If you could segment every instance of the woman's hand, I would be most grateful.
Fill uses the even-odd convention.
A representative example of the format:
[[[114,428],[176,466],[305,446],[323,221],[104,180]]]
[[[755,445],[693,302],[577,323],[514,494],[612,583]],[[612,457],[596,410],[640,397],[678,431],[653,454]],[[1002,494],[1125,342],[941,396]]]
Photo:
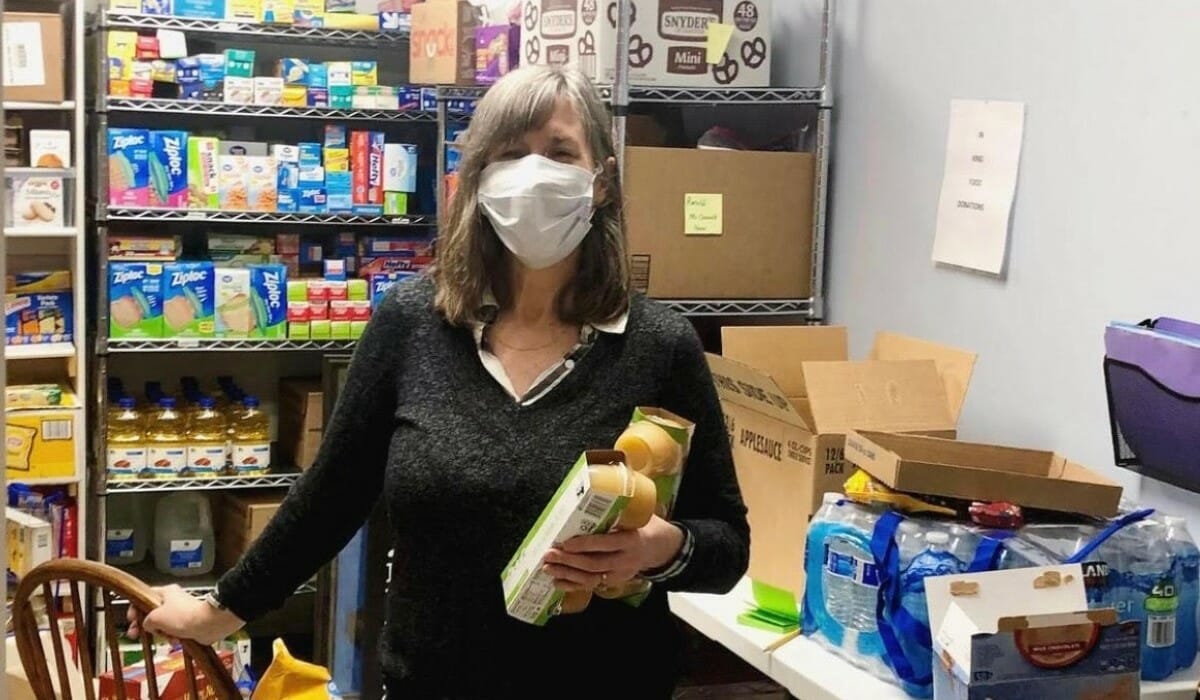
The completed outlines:
[[[664,567],[674,559],[683,545],[684,535],[679,527],[656,516],[645,526],[637,530],[574,537],[546,554],[544,570],[554,578],[556,587],[564,591],[590,591],[601,585],[615,585],[630,580],[645,571]]]
[[[231,612],[219,610],[175,585],[153,589],[162,601],[160,606],[146,615],[144,622],[140,627],[131,607],[128,617],[130,624],[127,636],[134,639],[139,638],[144,633],[161,635],[173,639],[186,639],[209,645],[219,642],[243,627],[245,623]]]

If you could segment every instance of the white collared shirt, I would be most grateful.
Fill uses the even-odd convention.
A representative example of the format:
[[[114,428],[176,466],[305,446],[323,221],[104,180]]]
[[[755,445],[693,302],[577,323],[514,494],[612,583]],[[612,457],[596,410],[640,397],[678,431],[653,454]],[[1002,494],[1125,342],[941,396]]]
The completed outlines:
[[[561,360],[541,373],[531,384],[528,390],[521,396],[517,393],[499,358],[491,351],[486,342],[486,331],[492,321],[476,322],[473,327],[473,333],[480,360],[487,371],[516,402],[523,406],[529,406],[546,395],[562,382],[575,367],[577,362],[590,350],[598,333],[621,335],[625,333],[628,321],[628,309],[617,318],[608,322],[582,325],[579,340]],[[499,306],[491,292],[487,292],[484,297],[483,310],[494,312]]]

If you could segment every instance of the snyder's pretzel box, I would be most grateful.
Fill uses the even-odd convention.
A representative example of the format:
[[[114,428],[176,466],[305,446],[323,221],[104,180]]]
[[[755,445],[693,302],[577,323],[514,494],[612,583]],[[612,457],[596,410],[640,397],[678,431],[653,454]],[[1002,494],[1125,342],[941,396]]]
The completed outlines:
[[[1121,623],[1114,608],[1088,610],[1081,565],[1076,564],[926,578],[925,583],[933,645],[934,700],[1024,700],[1028,698],[1065,698],[1090,700],[1133,700],[1139,697],[1140,625],[1137,621]]]
[[[38,480],[70,477],[75,474],[75,421],[78,410],[68,409],[33,409],[8,411],[6,415],[6,476],[9,481],[34,482]]]
[[[631,84],[688,87],[766,87],[770,85],[772,0],[641,0],[635,4],[631,26],[629,79]],[[600,0],[523,0],[521,57],[525,63],[575,66],[597,83],[615,83],[617,4]],[[710,32],[714,32],[714,54],[708,54]]]

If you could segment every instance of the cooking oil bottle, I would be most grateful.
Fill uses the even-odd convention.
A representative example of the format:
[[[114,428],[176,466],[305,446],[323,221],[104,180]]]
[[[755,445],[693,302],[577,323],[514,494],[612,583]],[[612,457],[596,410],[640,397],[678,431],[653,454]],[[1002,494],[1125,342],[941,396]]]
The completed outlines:
[[[187,466],[188,454],[186,439],[186,425],[176,406],[176,398],[168,396],[164,396],[158,400],[158,407],[149,420],[146,431],[147,455],[149,470],[152,476],[158,478],[170,478],[180,476]]]
[[[235,413],[230,426],[231,438],[232,465],[235,472],[240,475],[264,474],[270,465],[271,455],[269,428],[269,417],[260,408],[258,397],[247,395],[242,400],[241,409]]]
[[[146,438],[143,418],[137,407],[135,398],[130,397],[122,397],[109,409],[107,421],[107,463],[108,479],[128,479],[142,477],[148,466]]]
[[[226,467],[228,449],[225,417],[215,409],[215,401],[212,397],[200,396],[197,405],[188,418],[187,441],[187,468],[193,478],[210,478],[222,474]]]

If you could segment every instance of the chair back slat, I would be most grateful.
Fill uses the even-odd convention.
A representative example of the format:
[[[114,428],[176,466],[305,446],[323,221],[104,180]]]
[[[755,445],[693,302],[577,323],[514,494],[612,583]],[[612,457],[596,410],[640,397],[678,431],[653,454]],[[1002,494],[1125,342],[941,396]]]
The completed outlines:
[[[92,679],[96,669],[96,662],[104,658],[102,649],[91,650],[92,642],[109,647],[116,700],[128,700],[117,631],[117,600],[127,601],[134,618],[144,630],[144,616],[161,604],[157,595],[148,585],[124,571],[99,563],[73,559],[58,559],[36,567],[20,580],[13,601],[13,628],[21,661],[36,700],[74,700],[70,683],[72,672],[82,672],[85,700],[96,700]],[[200,699],[198,674],[202,674],[210,690],[206,696],[215,700],[240,700],[240,693],[228,671],[213,648],[187,640],[180,641],[191,698]],[[79,669],[68,669],[68,662],[76,658],[67,656],[54,592],[63,590],[58,584],[67,582],[74,619]],[[104,635],[100,639],[86,627],[80,585],[87,586],[88,595],[98,595]],[[49,625],[61,694],[56,693],[43,639],[45,633],[39,627],[40,618],[34,602],[43,599],[49,615]],[[142,649],[146,665],[147,688],[151,700],[161,699],[153,663],[154,655],[151,640],[143,634]]]
[[[118,700],[127,700],[124,683],[122,658],[120,652],[120,643],[116,628],[114,608],[112,601],[112,593],[107,590],[101,590],[103,605],[103,617],[106,641],[110,651],[115,689]]]
[[[86,637],[86,627],[84,621],[82,599],[80,594],[78,581],[72,581],[70,585],[72,611],[75,623],[77,646],[84,679],[94,678],[94,665],[92,659],[91,645]],[[84,689],[86,700],[96,700],[96,691],[92,683],[84,683]]]
[[[52,644],[60,686],[60,692],[65,700],[73,700],[72,692],[64,648],[65,641],[61,631],[52,587],[50,582],[42,583],[42,593],[46,606],[46,611],[52,638]]]

